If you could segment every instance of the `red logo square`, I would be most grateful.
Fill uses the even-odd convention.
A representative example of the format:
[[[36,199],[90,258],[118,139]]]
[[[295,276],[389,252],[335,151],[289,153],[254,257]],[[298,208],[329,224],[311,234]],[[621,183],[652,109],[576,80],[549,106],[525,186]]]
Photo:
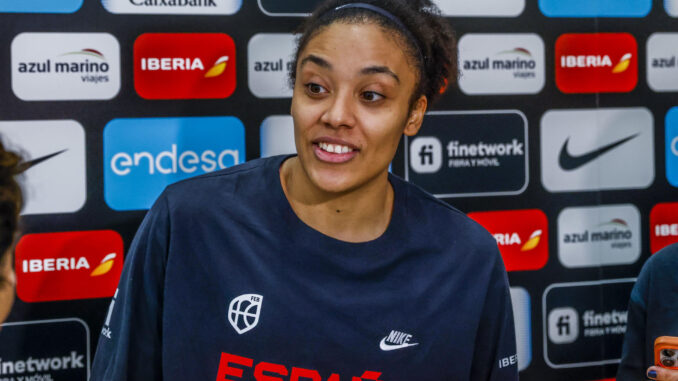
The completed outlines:
[[[678,242],[678,202],[672,203],[661,203],[654,206],[650,213],[650,249],[652,254],[671,244]]]

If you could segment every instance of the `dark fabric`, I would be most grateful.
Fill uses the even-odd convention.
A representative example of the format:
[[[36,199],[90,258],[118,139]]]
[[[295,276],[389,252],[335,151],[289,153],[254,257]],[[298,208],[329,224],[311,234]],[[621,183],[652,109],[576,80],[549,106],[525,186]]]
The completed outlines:
[[[654,365],[654,342],[657,337],[664,336],[678,336],[678,244],[666,247],[649,258],[644,265],[632,292],[629,304],[628,323],[624,341],[622,357],[617,376],[617,381],[629,381],[646,380],[645,374],[648,367]]]
[[[392,221],[383,236],[365,243],[348,243],[323,235],[303,223],[292,210],[283,193],[278,172],[284,156],[252,161],[237,167],[184,181],[168,187],[147,215],[128,254],[109,324],[104,326],[92,372],[91,381],[156,380],[263,380],[334,381],[517,380],[516,352],[513,320],[506,272],[493,237],[465,215],[397,177],[389,176],[395,192]],[[229,321],[229,307],[234,299],[245,294],[261,295],[258,320],[252,329],[239,334]],[[252,324],[258,309],[250,308],[248,320]]]

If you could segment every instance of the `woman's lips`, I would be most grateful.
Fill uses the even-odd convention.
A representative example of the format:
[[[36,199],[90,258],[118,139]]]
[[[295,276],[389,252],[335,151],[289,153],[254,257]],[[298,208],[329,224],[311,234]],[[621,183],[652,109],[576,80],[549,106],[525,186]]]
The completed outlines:
[[[359,151],[351,146],[344,144],[334,142],[320,141],[313,144],[314,152],[317,158],[323,162],[334,163],[343,163],[348,161],[355,157]]]

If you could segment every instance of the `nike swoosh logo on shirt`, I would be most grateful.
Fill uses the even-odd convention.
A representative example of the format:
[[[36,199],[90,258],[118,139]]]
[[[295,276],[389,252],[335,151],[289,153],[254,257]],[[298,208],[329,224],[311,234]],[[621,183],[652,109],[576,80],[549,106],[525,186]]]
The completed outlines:
[[[559,165],[565,170],[574,170],[586,164],[607,152],[638,136],[640,134],[638,133],[625,138],[584,154],[575,156],[570,154],[568,151],[569,136],[560,150],[559,159]]]
[[[50,154],[25,162],[19,164],[17,167],[16,173],[22,173],[34,166],[41,163],[68,150],[69,149],[63,149],[63,150]]]
[[[384,351],[390,351],[418,345],[418,343],[405,343],[397,345],[389,344],[385,342],[386,338],[386,337],[381,340],[380,345],[380,349]]]

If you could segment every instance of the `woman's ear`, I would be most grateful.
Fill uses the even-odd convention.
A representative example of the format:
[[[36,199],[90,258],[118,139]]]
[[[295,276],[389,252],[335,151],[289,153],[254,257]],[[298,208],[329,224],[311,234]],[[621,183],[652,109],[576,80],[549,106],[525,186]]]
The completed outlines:
[[[408,136],[412,136],[416,135],[421,127],[427,108],[427,98],[425,95],[421,95],[416,101],[413,106],[404,130],[404,134]]]

